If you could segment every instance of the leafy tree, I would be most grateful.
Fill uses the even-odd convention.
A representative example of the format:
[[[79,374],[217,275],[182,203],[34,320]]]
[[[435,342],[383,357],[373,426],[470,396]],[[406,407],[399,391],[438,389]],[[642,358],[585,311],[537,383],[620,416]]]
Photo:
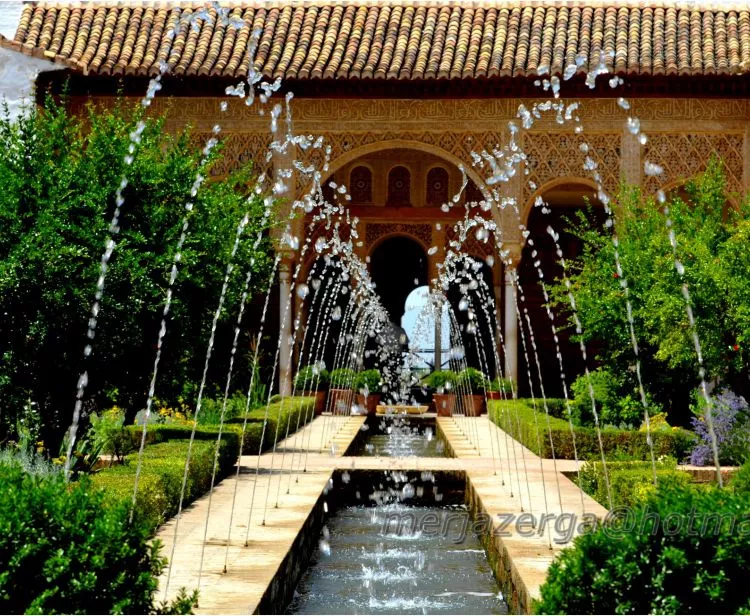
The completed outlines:
[[[242,237],[216,341],[219,348],[229,343],[245,273],[252,268],[252,293],[266,283],[270,264],[268,238],[255,247],[255,238],[267,225],[261,196],[253,194],[252,166],[246,165],[227,178],[205,181],[194,197],[190,194],[197,176],[208,177],[221,157],[221,144],[206,158],[188,131],[174,135],[166,134],[162,118],[143,118],[141,108],[132,109],[121,103],[109,111],[89,106],[81,116],[69,113],[64,105],[48,100],[43,108],[29,109],[19,120],[0,119],[0,287],[0,434],[13,435],[19,410],[32,399],[41,414],[44,438],[58,441],[70,422],[78,376],[85,368],[89,375],[87,412],[116,404],[128,410],[128,422],[145,401],[165,295],[187,201],[194,202],[175,288],[157,388],[161,399],[193,401],[212,316],[215,310],[238,223],[247,212],[249,222]],[[92,357],[83,362],[85,335],[103,250],[123,173],[127,178],[116,249],[109,264]],[[146,124],[130,167],[123,162],[131,142],[130,135],[141,119]],[[216,372],[209,375],[211,383],[227,366],[214,362]]]
[[[707,379],[727,384],[738,393],[747,394],[750,384],[747,362],[750,331],[750,254],[746,249],[750,235],[750,208],[747,201],[737,208],[728,207],[723,168],[719,160],[711,159],[706,171],[686,184],[686,200],[674,195],[668,199],[669,214],[677,242],[677,256],[684,268],[685,281],[689,286],[697,333],[702,347]],[[624,187],[614,202],[619,257],[628,286],[636,337],[642,363],[641,373],[647,390],[656,405],[668,409],[671,420],[683,425],[689,422],[690,393],[699,383],[699,368],[682,290],[683,282],[675,267],[675,259],[667,228],[663,205],[634,188]],[[598,359],[612,374],[620,375],[618,395],[639,399],[636,388],[635,361],[627,321],[625,291],[615,264],[614,248],[609,230],[599,231],[586,228],[582,218],[575,232],[583,240],[584,248],[581,258],[572,263],[570,278],[586,343],[596,341],[601,349]],[[559,284],[554,291],[554,301],[561,308],[568,308],[567,290]]]

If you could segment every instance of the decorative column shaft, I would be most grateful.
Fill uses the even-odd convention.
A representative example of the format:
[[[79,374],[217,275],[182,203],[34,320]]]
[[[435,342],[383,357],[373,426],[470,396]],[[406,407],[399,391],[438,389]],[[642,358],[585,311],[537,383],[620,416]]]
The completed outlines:
[[[290,396],[292,392],[292,375],[290,357],[290,349],[292,334],[292,301],[290,283],[290,262],[284,258],[279,267],[279,312],[280,316],[279,375],[279,393],[283,396]]]
[[[518,326],[516,310],[516,303],[514,277],[516,268],[515,264],[510,264],[506,266],[505,275],[505,294],[504,311],[505,331],[504,340],[505,344],[506,372],[506,378],[511,378],[517,385],[518,381]]]
[[[435,317],[434,344],[434,370],[441,370],[442,366],[442,304],[437,306]]]
[[[438,265],[444,263],[445,259],[446,230],[441,224],[439,229],[434,225],[432,229],[432,246],[438,249],[433,255],[428,254],[428,281],[434,293],[442,293],[442,289],[438,286]],[[440,370],[442,366],[442,302],[437,308],[435,317],[434,340],[434,364],[435,370]]]

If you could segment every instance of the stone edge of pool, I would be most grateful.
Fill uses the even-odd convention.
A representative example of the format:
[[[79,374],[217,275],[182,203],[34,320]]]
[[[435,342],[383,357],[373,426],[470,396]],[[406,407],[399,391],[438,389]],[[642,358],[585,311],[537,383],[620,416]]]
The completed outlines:
[[[546,576],[547,568],[563,545],[555,545],[551,549],[543,536],[526,538],[516,535],[506,538],[498,535],[494,521],[491,532],[480,537],[491,569],[500,586],[511,613],[531,613],[533,603]],[[463,473],[465,480],[464,500],[473,519],[479,515],[494,516],[500,513],[513,513],[514,506],[498,508],[496,499],[503,496],[496,493],[483,497],[481,493],[488,483],[500,482],[494,460],[491,468],[481,454],[483,443],[476,446],[470,443],[462,430],[456,430],[456,421],[451,418],[438,418],[436,428],[444,438],[453,460],[472,460],[472,466],[462,464],[452,469],[437,468],[445,465],[434,462],[440,458],[394,458],[382,466],[382,470],[453,472]],[[285,554],[266,589],[253,609],[253,613],[282,613],[293,597],[293,593],[313,554],[326,516],[322,506],[327,496],[322,489],[289,549]],[[532,463],[542,467],[541,474],[548,485],[549,474],[554,472],[564,491],[565,505],[574,512],[579,508],[571,499],[580,494],[578,487],[566,477],[562,470],[549,468],[549,461],[541,460],[526,450],[524,455],[533,457]],[[329,477],[345,471],[373,471],[372,463],[359,470],[350,458],[335,457]],[[585,494],[581,502],[587,502],[584,510],[600,517],[606,516],[606,509]],[[492,431],[498,429],[488,422],[489,428],[476,433],[492,439]],[[348,444],[339,451],[346,452],[356,436],[354,432]]]

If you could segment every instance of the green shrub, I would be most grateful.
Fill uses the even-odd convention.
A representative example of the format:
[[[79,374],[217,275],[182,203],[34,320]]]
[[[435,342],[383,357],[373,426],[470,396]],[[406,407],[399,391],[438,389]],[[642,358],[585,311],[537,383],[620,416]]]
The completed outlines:
[[[737,472],[732,475],[730,479],[729,484],[734,491],[750,494],[750,461],[744,463]]]
[[[498,377],[488,381],[487,386],[488,391],[502,393],[509,397],[512,392],[516,391],[515,385],[512,380],[498,376]]]
[[[356,374],[354,370],[350,368],[340,368],[332,371],[330,374],[330,388],[335,389],[349,389],[353,387],[353,384]]]
[[[321,368],[317,365],[310,365],[301,369],[297,374],[295,378],[294,385],[295,392],[299,394],[311,391],[324,391],[328,389],[330,382],[331,375],[325,368]]]
[[[117,406],[98,414],[94,413],[90,416],[91,432],[90,436],[104,454],[112,456],[112,460],[120,461],[124,455],[130,451],[133,446],[132,441],[124,426],[125,420],[125,412]]]
[[[189,439],[172,439],[151,445],[144,449],[141,474],[135,508],[153,530],[177,512]],[[196,434],[196,439],[193,443],[183,505],[189,504],[209,489],[213,466],[216,434]],[[113,467],[96,474],[92,479],[95,486],[103,488],[113,500],[131,502],[137,465],[137,453],[126,457],[126,464]],[[237,460],[239,441],[236,433],[230,432],[222,440],[219,451],[217,475],[219,479],[229,473]]]
[[[219,425],[221,421],[222,408],[224,403],[223,396],[215,399],[211,398],[203,398],[200,412],[198,415],[198,423],[202,425]],[[239,393],[235,393],[227,398],[226,408],[224,414],[224,421],[243,415],[245,411],[246,403],[246,395]]]
[[[435,390],[442,390],[444,389],[451,390],[455,389],[458,378],[455,372],[448,370],[436,370],[427,376],[425,380],[426,384],[431,388]]]
[[[493,421],[499,426],[539,456],[546,458],[552,457],[552,450],[545,416],[541,402],[537,401],[539,410],[535,412],[526,400],[506,400],[504,401],[490,401],[488,405]],[[648,435],[645,431],[605,428],[601,430],[603,450],[608,457],[624,458],[638,460],[650,460],[650,449],[646,439]],[[689,431],[679,428],[651,432],[651,438],[656,457],[667,456],[682,460],[692,448],[695,441],[695,435]],[[549,419],[555,456],[561,459],[575,459],[574,450],[568,421],[551,416]],[[598,458],[600,454],[599,443],[595,428],[576,426],[574,430],[578,459]],[[540,433],[538,441],[535,414]]]
[[[644,502],[655,490],[653,482],[653,470],[651,461],[607,461],[607,472],[611,489],[613,507],[633,506]],[[608,508],[609,504],[602,462],[598,461],[591,461],[582,465],[580,473],[580,487],[602,505]],[[669,458],[664,458],[656,462],[657,483],[668,481],[677,485],[687,487],[691,481],[691,476],[688,472],[678,470],[676,460]]]
[[[572,547],[563,550],[549,568],[546,581],[540,589],[541,599],[535,606],[537,613],[558,614],[748,613],[750,609],[750,586],[746,582],[750,559],[750,544],[747,534],[750,529],[750,498],[748,494],[714,488],[690,490],[666,481],[642,504],[630,510],[629,514],[576,538]]]
[[[617,385],[612,374],[606,369],[600,368],[590,372],[590,384],[593,391],[600,424],[618,424],[616,417],[617,402],[618,398],[616,391]],[[570,389],[572,394],[571,411],[574,424],[582,426],[593,426],[594,422],[589,384],[589,377],[582,373],[572,384]]]
[[[623,380],[616,377],[603,367],[590,372],[590,378],[601,426],[636,427],[643,421],[644,413],[643,405],[639,395],[628,391],[628,384]],[[571,386],[571,392],[573,396],[571,403],[571,412],[574,423],[578,425],[591,427],[595,425],[589,388],[589,379],[584,373],[576,379]],[[657,414],[660,410],[651,397],[647,394],[647,402],[650,414]]]
[[[485,393],[487,387],[488,381],[487,377],[480,371],[471,367],[467,367],[457,375],[457,385],[463,389],[466,393],[470,392],[476,395],[483,394]]]
[[[547,409],[552,417],[563,419],[567,422],[568,420],[568,402],[563,398],[546,398]]]
[[[111,499],[86,479],[68,485],[61,473],[41,475],[28,474],[20,464],[3,462],[0,467],[0,610],[4,613],[152,613],[158,609],[154,602],[158,579],[166,564],[166,559],[159,557],[159,543],[150,541],[151,524],[138,514],[130,524],[128,503]],[[193,596],[183,607],[192,608],[197,597]]]
[[[375,394],[380,392],[381,384],[381,377],[380,372],[376,369],[370,369],[358,373],[355,379],[355,390],[358,392],[362,392],[366,389],[368,393]]]

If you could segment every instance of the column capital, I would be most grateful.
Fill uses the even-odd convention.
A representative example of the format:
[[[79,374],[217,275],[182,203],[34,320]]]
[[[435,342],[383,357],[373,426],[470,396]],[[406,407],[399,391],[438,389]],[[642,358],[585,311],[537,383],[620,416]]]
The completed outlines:
[[[522,252],[522,246],[520,242],[505,242],[502,246],[502,259],[506,269],[506,277],[509,270],[516,270],[521,260]]]

